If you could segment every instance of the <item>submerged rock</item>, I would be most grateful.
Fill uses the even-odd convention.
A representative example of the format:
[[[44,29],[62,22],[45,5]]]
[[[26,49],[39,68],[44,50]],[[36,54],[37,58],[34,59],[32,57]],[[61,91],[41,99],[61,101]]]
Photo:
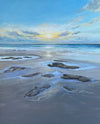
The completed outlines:
[[[24,58],[33,58],[29,56],[28,56],[24,56]]]
[[[12,60],[18,60],[16,59],[20,60],[18,59],[24,59],[20,57],[14,57],[16,58],[12,58]]]
[[[74,66],[66,65],[62,63],[51,63],[53,64],[48,64],[49,67],[58,67],[68,69],[76,69],[80,67],[78,66]]]
[[[40,94],[42,92],[51,87],[49,84],[47,84],[41,87],[36,87],[38,86],[35,87],[27,93],[26,93],[24,97],[28,96],[29,97],[36,96]]]
[[[26,56],[22,57],[24,56],[20,57],[16,57],[12,56],[10,57],[3,57],[2,59],[10,60],[8,59],[15,60],[24,59],[27,58],[25,59],[33,58],[30,56]]]
[[[13,60],[22,59],[22,57],[6,57],[1,59],[12,59]]]
[[[45,74],[41,76],[46,77],[50,78],[55,76],[52,74]]]
[[[26,69],[26,67],[12,66],[14,67],[11,67],[8,69],[4,71],[4,73],[15,72],[13,71],[18,71]]]
[[[5,58],[1,58],[4,59],[12,59],[14,57],[3,57]]]
[[[91,80],[88,78],[88,77],[76,75],[68,74],[62,74],[64,75],[60,78],[67,79],[75,79],[83,82],[87,82]]]
[[[23,77],[32,77],[40,74],[40,72],[35,73],[26,75],[21,76]]]

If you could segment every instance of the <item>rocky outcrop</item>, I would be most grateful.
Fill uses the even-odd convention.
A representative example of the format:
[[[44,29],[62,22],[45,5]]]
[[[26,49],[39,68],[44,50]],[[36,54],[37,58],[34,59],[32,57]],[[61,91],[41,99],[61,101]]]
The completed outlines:
[[[52,74],[45,74],[41,76],[45,77],[50,78],[55,76]]]
[[[15,72],[13,71],[18,71],[26,69],[26,67],[13,66],[8,69],[4,71],[4,73]]]
[[[74,66],[66,65],[62,63],[51,63],[53,64],[48,64],[49,67],[57,67],[67,69],[76,69],[80,67],[78,66]]]
[[[26,92],[25,97],[27,96],[28,97],[37,96],[38,95],[47,89],[51,87],[49,84],[46,84],[46,85],[39,87],[35,86],[37,87],[35,87],[27,93]]]
[[[21,76],[23,77],[32,77],[40,74],[40,72],[35,73],[26,75]]]
[[[78,80],[83,82],[87,82],[91,80],[88,78],[88,77],[76,75],[70,74],[62,74],[64,75],[60,78],[67,79],[73,79]]]

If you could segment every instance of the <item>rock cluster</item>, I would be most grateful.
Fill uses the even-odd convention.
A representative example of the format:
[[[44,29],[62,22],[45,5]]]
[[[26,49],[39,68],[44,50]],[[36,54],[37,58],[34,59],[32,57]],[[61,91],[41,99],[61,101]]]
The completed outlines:
[[[13,60],[22,59],[22,57],[6,57],[1,59],[12,59]]]
[[[35,87],[27,93],[25,94],[25,98],[26,96],[30,97],[39,95],[40,93],[51,87],[49,84],[46,84],[46,85],[39,87],[35,86],[37,87]]]
[[[80,67],[78,66],[74,66],[66,65],[62,63],[51,63],[53,64],[48,64],[49,67],[57,67],[67,69],[78,69]]]
[[[27,58],[33,58],[29,56],[26,56],[22,57],[24,56],[20,57],[15,57],[11,56],[13,57],[5,57],[1,59],[5,59],[9,60],[9,59],[13,60],[17,60],[25,58],[29,59]]]

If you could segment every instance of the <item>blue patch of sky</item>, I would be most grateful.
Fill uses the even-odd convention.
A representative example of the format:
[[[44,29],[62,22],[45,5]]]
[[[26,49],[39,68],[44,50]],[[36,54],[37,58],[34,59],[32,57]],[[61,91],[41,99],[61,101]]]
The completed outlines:
[[[38,25],[44,23],[55,23],[59,24],[60,23],[64,23],[68,21],[66,20],[69,20],[76,15],[77,15],[79,10],[88,3],[89,0],[0,0],[0,23],[17,24],[27,25],[30,24]]]

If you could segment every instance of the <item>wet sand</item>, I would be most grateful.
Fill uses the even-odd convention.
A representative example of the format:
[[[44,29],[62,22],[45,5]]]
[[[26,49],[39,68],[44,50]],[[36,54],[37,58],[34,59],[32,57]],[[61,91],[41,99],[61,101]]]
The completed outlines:
[[[67,124],[94,124],[100,124],[100,64],[91,62],[68,59],[66,55],[64,59],[63,53],[59,54],[55,52],[50,52],[46,54],[45,51],[14,51],[10,50],[8,51],[1,51],[0,54],[1,58],[6,56],[11,57],[22,56],[33,56],[33,58],[29,59],[22,60],[18,60],[14,61],[15,60],[0,61],[0,123],[3,124],[40,124]],[[74,79],[63,79],[61,78],[63,74],[70,74],[83,76],[88,77],[91,81],[84,82]],[[57,67],[50,67],[47,65],[52,63],[57,62],[67,65],[80,66],[76,69],[68,69]],[[32,91],[31,96],[25,96],[25,94],[30,93],[29,91],[34,90],[35,87],[35,93]],[[34,56],[39,56],[35,60]],[[47,89],[47,84],[50,86]]]

